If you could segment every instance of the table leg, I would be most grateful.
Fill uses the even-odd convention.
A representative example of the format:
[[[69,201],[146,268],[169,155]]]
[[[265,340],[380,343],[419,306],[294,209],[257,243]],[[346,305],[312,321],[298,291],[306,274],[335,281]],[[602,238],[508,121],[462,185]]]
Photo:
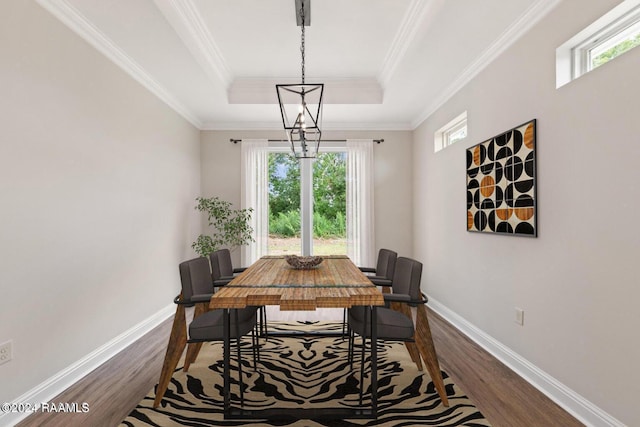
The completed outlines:
[[[230,322],[230,309],[225,308],[223,314],[224,345],[223,356],[224,361],[223,374],[223,392],[224,404],[223,408],[225,419],[230,413]]]
[[[377,348],[377,306],[371,306],[371,376],[372,398],[371,402],[372,406],[372,414],[373,418],[377,418]]]

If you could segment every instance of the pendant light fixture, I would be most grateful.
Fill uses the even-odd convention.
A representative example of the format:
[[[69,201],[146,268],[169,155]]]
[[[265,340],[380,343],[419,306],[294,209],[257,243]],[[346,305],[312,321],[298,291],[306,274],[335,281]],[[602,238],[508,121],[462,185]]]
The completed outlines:
[[[284,129],[294,155],[297,159],[308,158],[315,158],[318,152],[321,138],[322,100],[324,84],[306,84],[305,79],[305,26],[310,25],[310,0],[295,0],[296,12],[298,25],[301,26],[301,84],[277,84],[276,88]]]

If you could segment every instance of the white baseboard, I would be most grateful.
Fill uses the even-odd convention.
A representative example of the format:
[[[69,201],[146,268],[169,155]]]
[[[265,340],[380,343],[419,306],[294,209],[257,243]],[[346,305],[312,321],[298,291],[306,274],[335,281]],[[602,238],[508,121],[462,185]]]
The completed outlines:
[[[460,316],[429,296],[429,307],[483,348],[587,426],[598,427],[624,427],[624,424],[572,390]],[[175,313],[175,305],[171,304],[120,335],[16,399],[14,403],[25,402],[48,402],[161,323]],[[5,413],[0,416],[0,426],[12,426],[28,416],[28,413]]]
[[[430,296],[428,306],[434,311],[515,372],[584,424],[591,427],[625,427],[624,424],[560,382],[515,352],[469,322]]]
[[[171,304],[156,313],[113,339],[94,351],[27,392],[16,399],[13,403],[30,402],[50,402],[58,395],[101,365],[109,359],[143,336],[175,313],[175,304]],[[14,413],[8,412],[0,415],[0,426],[13,426],[32,413]]]

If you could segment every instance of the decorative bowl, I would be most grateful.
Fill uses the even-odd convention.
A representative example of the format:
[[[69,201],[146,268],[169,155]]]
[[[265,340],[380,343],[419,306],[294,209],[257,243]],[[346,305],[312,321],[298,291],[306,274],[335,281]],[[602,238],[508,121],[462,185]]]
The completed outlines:
[[[290,255],[286,255],[285,258],[286,262],[294,269],[311,269],[317,266],[323,262],[323,258],[319,256],[304,256]]]

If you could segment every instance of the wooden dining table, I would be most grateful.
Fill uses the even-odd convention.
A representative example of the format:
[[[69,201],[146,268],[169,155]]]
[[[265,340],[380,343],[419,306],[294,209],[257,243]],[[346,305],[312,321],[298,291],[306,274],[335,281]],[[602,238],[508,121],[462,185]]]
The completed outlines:
[[[295,269],[287,264],[284,256],[266,256],[261,258],[212,296],[209,309],[221,309],[225,310],[224,323],[225,338],[224,343],[224,410],[225,418],[230,419],[256,418],[265,419],[287,416],[298,418],[375,418],[377,414],[377,384],[376,307],[384,305],[383,295],[346,255],[326,256],[321,264],[311,269]],[[283,311],[311,311],[323,308],[350,308],[356,306],[365,306],[369,308],[372,321],[371,352],[371,408],[342,408],[296,409],[278,409],[249,410],[242,408],[232,408],[230,402],[230,314],[233,309],[266,305],[278,306]]]

